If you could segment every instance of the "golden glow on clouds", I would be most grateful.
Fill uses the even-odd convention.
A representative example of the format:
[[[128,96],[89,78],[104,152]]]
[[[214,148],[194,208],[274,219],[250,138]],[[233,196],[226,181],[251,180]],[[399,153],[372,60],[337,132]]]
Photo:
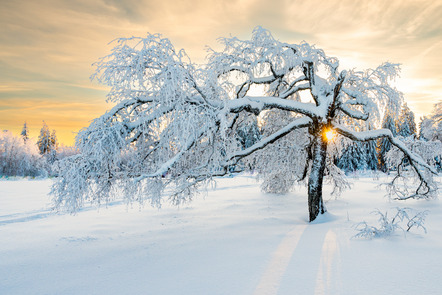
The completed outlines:
[[[298,43],[303,40],[323,48],[327,54],[338,57],[344,68],[359,68],[374,67],[385,61],[398,62],[403,65],[402,77],[397,83],[397,87],[404,92],[409,105],[419,116],[429,112],[436,101],[441,99],[442,87],[442,17],[442,0],[375,0],[369,1],[335,0],[328,1],[254,0],[197,1],[155,0],[47,0],[31,1],[12,1],[3,1],[0,13],[0,129],[9,129],[18,134],[25,119],[31,127],[31,135],[37,137],[42,120],[46,121],[51,129],[56,129],[61,140],[67,144],[73,143],[73,133],[88,125],[89,121],[105,112],[110,106],[104,104],[106,89],[87,80],[93,72],[91,64],[110,51],[109,41],[119,37],[142,36],[147,32],[161,33],[172,40],[176,47],[186,49],[193,61],[202,62],[206,54],[205,46],[217,47],[216,38],[232,34],[247,39],[257,24],[270,29],[276,38],[288,42]]]

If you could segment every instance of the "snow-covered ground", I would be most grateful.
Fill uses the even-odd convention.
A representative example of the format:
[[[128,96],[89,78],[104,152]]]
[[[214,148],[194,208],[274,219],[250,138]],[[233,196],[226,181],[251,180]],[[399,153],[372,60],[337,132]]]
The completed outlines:
[[[198,197],[192,203],[178,208],[165,205],[160,211],[147,206],[141,209],[136,205],[128,206],[123,202],[117,201],[97,211],[94,207],[85,208],[76,215],[56,214],[50,210],[50,200],[47,195],[51,184],[50,180],[33,181],[29,180],[0,181],[0,294],[239,294],[442,294],[442,209],[440,200],[424,201],[391,202],[384,198],[385,191],[376,187],[382,181],[366,177],[354,180],[353,188],[337,199],[329,196],[326,204],[330,214],[321,222],[308,224],[306,193],[303,188],[287,195],[273,195],[261,193],[258,185],[252,177],[238,176],[234,178],[219,179],[216,190],[210,190],[206,198]],[[352,226],[363,220],[377,227],[377,216],[369,213],[377,208],[382,211],[397,206],[430,211],[426,221],[427,234],[420,230],[405,235],[400,231],[391,237],[371,240],[351,239],[357,232]],[[324,192],[327,197],[331,191],[328,186]]]

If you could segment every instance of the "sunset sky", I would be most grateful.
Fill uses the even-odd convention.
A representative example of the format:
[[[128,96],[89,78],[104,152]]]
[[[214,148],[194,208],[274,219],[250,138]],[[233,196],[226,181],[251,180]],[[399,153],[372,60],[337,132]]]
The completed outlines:
[[[73,144],[75,133],[112,106],[104,101],[108,89],[88,79],[95,69],[90,65],[113,48],[108,43],[117,37],[144,36],[147,32],[160,33],[172,40],[176,47],[185,49],[194,62],[204,62],[206,45],[217,49],[217,38],[231,35],[249,39],[254,26],[260,25],[270,30],[277,39],[291,43],[298,43],[304,40],[325,50],[327,55],[338,57],[343,68],[360,68],[375,67],[385,61],[402,63],[401,79],[397,83],[397,87],[405,93],[405,99],[418,118],[430,112],[433,104],[442,99],[442,0],[398,0],[381,1],[333,0],[326,1],[254,0],[143,0],[52,0],[24,1],[10,0],[1,2],[0,11],[0,130],[8,129],[18,135],[25,120],[30,128],[31,137],[37,138],[43,119],[50,128],[56,130],[59,140],[66,145]]]

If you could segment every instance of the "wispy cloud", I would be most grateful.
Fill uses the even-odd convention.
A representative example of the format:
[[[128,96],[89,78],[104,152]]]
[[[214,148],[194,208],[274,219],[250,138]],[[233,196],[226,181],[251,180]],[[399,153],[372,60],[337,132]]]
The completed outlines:
[[[93,71],[92,63],[110,51],[109,41],[119,37],[142,36],[148,32],[161,33],[171,39],[177,48],[185,48],[194,61],[203,61],[206,54],[205,46],[217,47],[216,38],[230,34],[248,38],[255,25],[261,25],[271,30],[278,39],[296,43],[305,40],[322,48],[329,54],[340,58],[342,67],[374,67],[386,60],[403,64],[402,86],[410,105],[419,113],[429,112],[433,103],[440,98],[442,79],[442,60],[440,56],[442,49],[442,1],[426,0],[374,0],[370,1],[336,0],[327,1],[317,0],[234,0],[218,1],[196,0],[143,0],[39,0],[16,0],[3,2],[0,16],[0,109],[28,100],[45,99],[39,103],[51,105],[45,110],[36,107],[32,116],[54,121],[52,128],[63,129],[62,125],[77,130],[87,124],[87,120],[77,120],[87,112],[88,103],[93,103],[96,116],[105,111],[104,99],[106,89],[89,81],[89,77]],[[19,128],[29,114],[24,109],[17,114],[2,111],[1,128]],[[62,107],[69,108],[69,112],[63,113]],[[71,103],[79,102],[83,107]]]

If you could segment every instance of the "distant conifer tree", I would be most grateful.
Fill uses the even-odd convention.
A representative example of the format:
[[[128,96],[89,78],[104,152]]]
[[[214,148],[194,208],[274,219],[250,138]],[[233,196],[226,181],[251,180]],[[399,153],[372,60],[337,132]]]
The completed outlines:
[[[46,123],[43,120],[43,125],[40,131],[40,134],[38,138],[37,145],[39,149],[41,155],[52,153],[50,152],[55,152],[58,144],[57,141],[55,130],[54,129],[51,133]]]
[[[385,160],[386,154],[391,148],[392,144],[391,143],[388,139],[384,138],[383,138],[379,140],[378,145],[378,166],[381,171],[386,172],[387,172],[388,168]],[[389,129],[393,135],[393,136],[397,136],[397,124],[395,119],[394,118],[398,116],[394,114],[389,111],[388,110],[384,117],[382,125],[383,130],[384,129]]]
[[[20,135],[22,136],[24,143],[26,143],[29,138],[29,132],[26,121],[25,122],[23,126],[23,128]]]
[[[406,103],[405,103],[402,108],[397,123],[398,124],[397,129],[398,135],[405,137],[416,135],[416,127],[415,118],[414,114],[407,105]]]

